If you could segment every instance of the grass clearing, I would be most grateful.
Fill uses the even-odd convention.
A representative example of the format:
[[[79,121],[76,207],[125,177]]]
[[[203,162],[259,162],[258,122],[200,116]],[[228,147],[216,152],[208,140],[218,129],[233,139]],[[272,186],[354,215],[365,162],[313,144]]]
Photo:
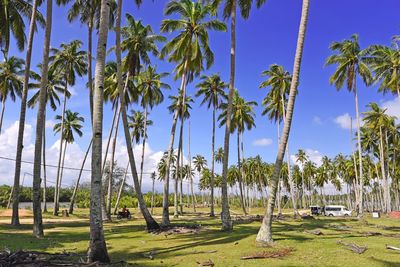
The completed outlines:
[[[400,247],[400,220],[386,218],[374,219],[368,216],[362,221],[351,218],[316,217],[315,219],[300,219],[296,220],[289,218],[274,222],[274,229],[276,244],[272,247],[259,247],[254,241],[261,222],[248,222],[241,224],[235,224],[233,232],[221,232],[219,219],[208,217],[203,209],[204,214],[186,214],[178,219],[172,219],[173,224],[186,225],[198,224],[202,226],[201,230],[194,233],[152,234],[146,232],[144,228],[144,221],[135,214],[134,219],[129,221],[116,219],[111,223],[104,224],[105,236],[112,261],[125,261],[140,266],[196,266],[200,263],[205,263],[210,260],[217,266],[400,266],[400,252],[386,249],[386,245]],[[88,210],[78,210],[76,214],[66,218],[61,217],[57,218],[48,213],[44,215],[46,238],[39,240],[31,236],[32,222],[31,212],[27,211],[20,227],[12,227],[8,225],[10,218],[0,213],[0,248],[33,250],[53,252],[71,251],[77,253],[86,253],[89,237],[89,231]],[[336,243],[340,240],[346,242],[369,247],[364,254],[357,254]],[[241,257],[252,255],[275,255],[285,250],[291,250],[288,254],[282,257],[241,260]],[[309,232],[319,228],[321,235],[315,235]],[[157,209],[155,218],[160,219],[161,210]],[[262,214],[262,210],[254,209],[253,214]]]

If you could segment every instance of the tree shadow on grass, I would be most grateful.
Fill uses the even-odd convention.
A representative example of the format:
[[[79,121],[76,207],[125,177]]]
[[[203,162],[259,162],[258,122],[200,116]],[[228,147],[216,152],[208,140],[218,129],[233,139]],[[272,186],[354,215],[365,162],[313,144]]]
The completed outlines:
[[[370,261],[371,260],[376,263],[380,265],[380,266],[391,267],[396,267],[400,266],[400,263],[397,261],[391,261],[380,259],[378,259],[374,257],[370,257]]]

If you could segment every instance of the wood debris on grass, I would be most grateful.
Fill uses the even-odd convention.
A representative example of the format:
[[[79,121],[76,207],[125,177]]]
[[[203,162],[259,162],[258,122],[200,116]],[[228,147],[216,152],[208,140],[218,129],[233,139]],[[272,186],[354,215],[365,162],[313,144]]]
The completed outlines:
[[[400,248],[399,247],[389,246],[391,245],[386,245],[386,249],[390,250],[399,251],[400,251]]]
[[[378,232],[375,232],[369,231],[367,232],[357,232],[359,233],[366,237],[373,236],[382,236],[382,233]]]
[[[102,266],[131,266],[125,262],[120,262],[108,264],[101,264],[97,262],[91,263],[86,263],[86,255],[82,255],[74,253],[69,253],[64,251],[63,253],[50,253],[34,251],[25,251],[21,250],[14,252],[9,251],[9,250],[0,251],[0,266],[4,267],[15,266],[35,267],[38,266],[72,266],[76,267],[81,266],[81,267]]]
[[[197,266],[201,267],[205,267],[207,266],[211,267],[215,266],[214,262],[210,259],[209,260],[204,262],[200,262],[196,261],[197,265]]]
[[[313,230],[305,230],[304,232],[309,234],[318,235],[323,235],[322,231],[320,229],[317,229]]]
[[[197,234],[202,230],[205,228],[200,225],[174,225],[172,226],[164,227],[159,230],[153,232],[151,233],[156,235],[160,234],[163,234],[166,238],[170,235],[177,234]]]
[[[272,251],[264,251],[255,253],[250,255],[243,256],[239,259],[243,260],[256,259],[275,258],[281,258],[286,256],[292,253],[295,250],[292,248],[283,248],[285,249],[281,249]]]
[[[340,241],[337,241],[337,244],[344,246],[345,248],[354,252],[358,254],[361,254],[365,252],[368,248],[367,246],[360,246],[354,243],[348,243],[342,241],[342,240],[338,240]]]

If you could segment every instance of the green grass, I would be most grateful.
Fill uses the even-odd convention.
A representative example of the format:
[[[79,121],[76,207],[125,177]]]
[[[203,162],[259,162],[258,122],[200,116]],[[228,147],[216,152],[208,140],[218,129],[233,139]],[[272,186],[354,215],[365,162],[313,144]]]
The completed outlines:
[[[118,261],[123,260],[141,266],[197,266],[196,262],[204,262],[210,259],[218,266],[400,266],[400,252],[385,250],[386,243],[400,248],[400,238],[384,236],[371,236],[367,237],[362,233],[369,232],[378,232],[384,234],[400,234],[400,220],[384,218],[374,219],[367,217],[363,222],[354,219],[319,217],[313,220],[301,220],[287,219],[273,223],[274,237],[277,243],[271,248],[264,248],[256,246],[255,239],[260,223],[256,222],[235,225],[233,233],[220,232],[219,219],[211,219],[205,215],[201,216],[188,214],[172,222],[182,224],[200,224],[205,227],[199,234],[193,234],[155,235],[147,233],[144,229],[144,223],[142,219],[134,219],[130,221],[123,220],[105,224],[105,236],[112,261]],[[0,249],[8,248],[12,250],[22,249],[52,252],[71,251],[79,253],[86,253],[89,237],[88,210],[78,210],[76,215],[66,218],[55,218],[49,214],[44,214],[46,238],[38,240],[31,236],[31,218],[29,214],[22,219],[23,224],[18,228],[7,225],[9,218],[0,217]],[[262,251],[276,250],[289,247],[295,249],[290,255],[279,259],[270,259],[240,260],[240,257]],[[358,255],[337,244],[338,240],[369,246],[364,254]],[[313,229],[320,229],[324,235],[316,236],[304,232]],[[340,230],[332,227],[336,225],[347,226],[351,230]],[[152,251],[155,255],[153,261],[144,255]],[[252,211],[262,215],[262,209]],[[160,214],[160,210],[157,210],[156,219]]]

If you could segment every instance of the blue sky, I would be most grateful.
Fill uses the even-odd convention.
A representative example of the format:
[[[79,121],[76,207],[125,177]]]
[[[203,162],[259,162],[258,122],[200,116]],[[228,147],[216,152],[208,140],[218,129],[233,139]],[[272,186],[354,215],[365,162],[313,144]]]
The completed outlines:
[[[311,3],[299,88],[290,140],[291,155],[300,148],[307,149],[315,160],[321,155],[334,156],[341,152],[347,154],[351,152],[349,130],[339,126],[338,121],[346,122],[344,114],[355,117],[354,96],[345,90],[339,92],[327,82],[335,67],[324,67],[325,59],[330,55],[329,44],[349,37],[354,33],[359,33],[361,46],[365,47],[371,44],[389,44],[392,36],[400,33],[400,22],[397,15],[400,5],[399,0],[353,0],[313,1]],[[239,17],[237,25],[237,43],[236,80],[235,85],[246,100],[258,101],[259,105],[255,110],[257,127],[250,132],[245,132],[245,156],[261,155],[266,161],[274,161],[277,147],[277,127],[261,115],[261,102],[267,90],[257,88],[263,79],[260,73],[274,63],[281,64],[291,72],[295,50],[302,1],[284,0],[270,0],[261,8],[252,10],[250,18],[246,21]],[[211,111],[199,106],[200,101],[196,100],[191,113],[192,140],[191,149],[192,155],[201,154],[210,160],[211,152]],[[58,47],[60,43],[79,39],[83,41],[86,50],[87,28],[78,22],[69,24],[66,19],[67,7],[55,7],[53,21],[52,47]],[[170,103],[168,99],[162,104],[154,108],[150,115],[155,124],[149,129],[149,145],[153,153],[167,149],[172,117],[165,107]],[[204,73],[209,74],[219,72],[227,82],[229,78],[229,58],[230,40],[229,33],[210,32],[210,45],[215,54],[215,64]],[[168,1],[146,1],[139,9],[130,1],[125,2],[124,13],[129,13],[146,24],[150,24],[155,32],[159,32],[160,23],[163,18],[163,9]],[[365,106],[372,101],[388,107],[394,116],[400,109],[400,103],[390,95],[385,96],[377,92],[377,86],[367,88],[359,82],[360,111],[365,110]],[[68,106],[71,110],[81,112],[89,122],[88,95],[85,86],[86,76],[73,87],[74,96],[68,101]],[[9,127],[18,120],[20,101],[14,103],[8,102],[5,117],[5,128]],[[41,29],[34,40],[33,66],[39,63],[42,57],[43,33]],[[90,139],[90,128],[88,122],[84,128],[85,136],[77,141],[77,150],[84,151]],[[158,71],[172,72],[174,65],[154,58],[152,64],[157,66]],[[104,121],[105,131],[104,138],[106,138],[112,115],[110,107],[106,105]],[[173,89],[164,95],[176,94],[180,81],[174,81],[172,74],[166,81]],[[36,110],[29,110],[27,117],[28,124],[35,125]],[[57,139],[49,127],[47,136],[49,149]],[[217,146],[222,146],[224,129],[217,129]],[[231,142],[231,164],[236,160],[235,138]],[[188,94],[195,95],[196,80],[188,86]],[[17,51],[15,45],[11,49],[11,54],[24,58],[25,54]],[[110,48],[115,42],[114,34],[110,31],[108,44]],[[8,183],[4,172],[0,171],[0,183]],[[55,113],[48,111],[48,119],[54,119]],[[164,34],[168,39],[174,35]],[[263,143],[268,145],[261,146],[254,143]]]

